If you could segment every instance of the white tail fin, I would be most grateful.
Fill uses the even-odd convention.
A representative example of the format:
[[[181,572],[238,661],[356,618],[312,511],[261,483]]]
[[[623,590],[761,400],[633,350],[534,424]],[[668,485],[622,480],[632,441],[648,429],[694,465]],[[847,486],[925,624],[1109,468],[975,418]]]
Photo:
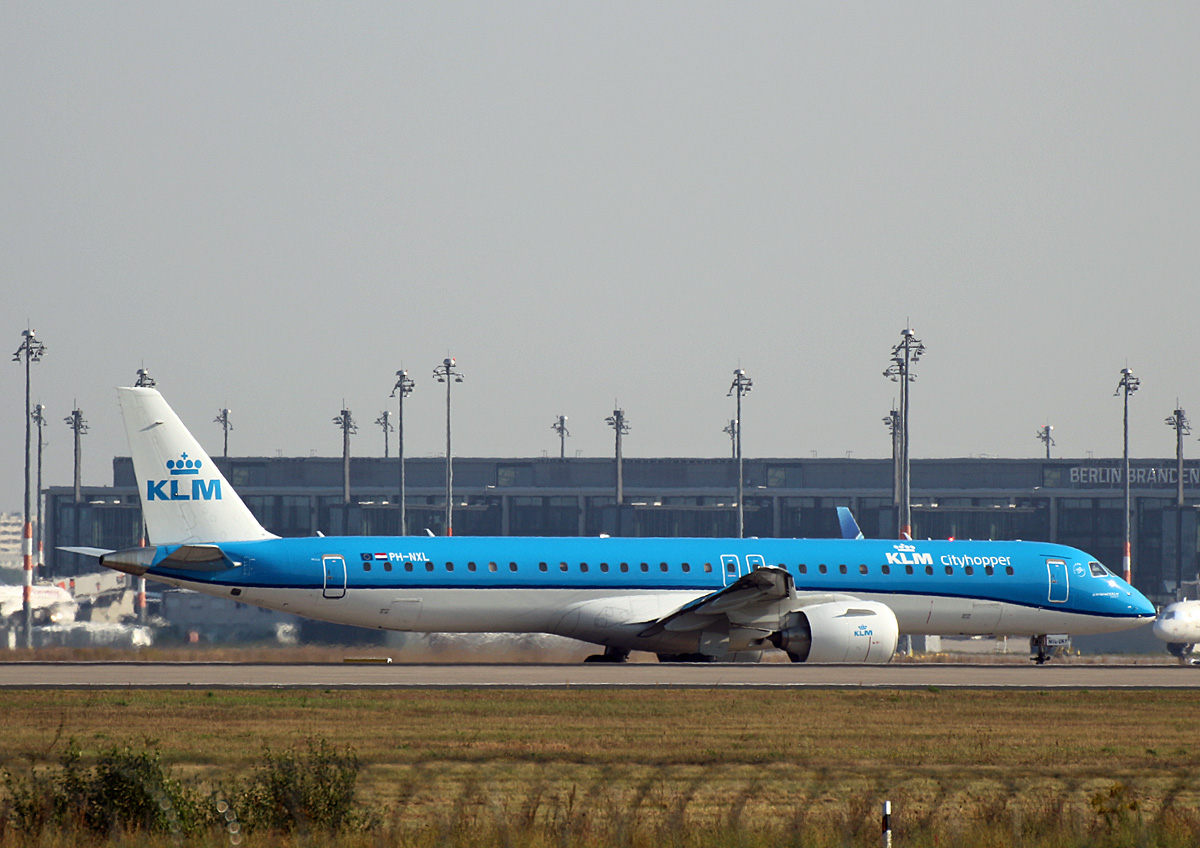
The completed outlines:
[[[152,544],[212,543],[276,538],[262,527],[209,457],[157,390],[149,388],[118,388],[118,392],[149,537]]]

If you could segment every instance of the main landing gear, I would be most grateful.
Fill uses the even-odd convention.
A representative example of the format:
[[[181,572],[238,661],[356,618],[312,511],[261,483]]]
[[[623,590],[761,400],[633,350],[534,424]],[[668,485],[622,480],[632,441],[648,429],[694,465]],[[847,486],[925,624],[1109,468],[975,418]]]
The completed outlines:
[[[586,657],[584,663],[625,663],[629,654],[629,650],[607,646],[603,654],[596,654]]]

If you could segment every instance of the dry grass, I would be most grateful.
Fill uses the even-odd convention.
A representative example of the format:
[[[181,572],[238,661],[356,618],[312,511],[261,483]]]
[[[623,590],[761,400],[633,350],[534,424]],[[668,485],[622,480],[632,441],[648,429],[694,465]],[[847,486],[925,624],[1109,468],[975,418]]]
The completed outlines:
[[[55,758],[69,736],[78,739],[86,757],[116,743],[157,746],[176,775],[210,785],[247,773],[266,746],[280,750],[315,737],[355,749],[364,763],[359,796],[380,823],[372,835],[346,836],[336,844],[503,845],[878,844],[878,803],[888,797],[896,804],[895,827],[904,844],[1086,845],[1156,833],[1154,844],[1194,844],[1200,833],[1200,750],[1194,743],[1200,694],[1186,691],[1022,692],[987,691],[575,690],[496,690],[0,691],[0,766],[15,771]]]

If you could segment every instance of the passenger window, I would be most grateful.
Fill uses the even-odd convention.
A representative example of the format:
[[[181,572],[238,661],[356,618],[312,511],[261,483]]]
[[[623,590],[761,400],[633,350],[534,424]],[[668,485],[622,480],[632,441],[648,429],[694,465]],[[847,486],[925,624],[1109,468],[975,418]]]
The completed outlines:
[[[404,564],[405,569],[408,573],[413,571],[413,563],[410,561],[406,561]]]
[[[603,573],[607,573],[609,570],[609,564],[603,561],[600,565],[600,571]]]
[[[798,574],[807,574],[807,565],[802,563],[797,566]]]
[[[660,569],[663,573],[667,572],[669,568],[668,563],[664,562],[663,562],[661,563],[660,564]]]
[[[494,573],[498,571],[498,566],[496,562],[489,562],[488,565],[489,571]]]
[[[642,562],[640,566],[642,572],[647,572],[649,571],[649,567],[648,563]]]
[[[907,565],[906,564],[905,569],[906,574],[910,575],[914,574],[914,570],[912,565]]]
[[[620,565],[620,571],[624,573],[628,572],[629,568],[628,563],[622,562]]]
[[[681,566],[682,572],[686,573],[690,573],[690,566],[687,562],[683,562]]]
[[[822,574],[826,574],[827,572],[827,566],[824,564],[820,564],[818,567],[819,572]]]
[[[951,566],[945,566],[945,572],[948,576],[953,574],[953,567]]]
[[[453,572],[454,568],[453,562],[445,562],[445,568],[447,572]]]
[[[704,573],[711,573],[713,569],[711,563],[707,562],[704,565]]]
[[[539,562],[539,570],[542,572],[548,572],[548,567],[547,563],[543,562]]]
[[[1014,570],[1012,566],[1006,566],[1006,573],[1008,576],[1012,576],[1014,574]]]
[[[886,575],[890,574],[890,565],[884,564],[880,566],[882,574]]]
[[[390,572],[392,571],[392,564],[389,560],[388,562],[385,562],[384,567],[385,571]]]
[[[928,575],[932,575],[933,573],[933,568],[931,565],[927,565],[925,569],[926,574]]]
[[[475,561],[469,561],[467,566],[469,572],[475,572],[477,568]]]
[[[564,561],[565,562],[560,562],[560,571],[564,572],[568,572],[569,567],[568,563]]]
[[[434,569],[434,563],[431,561],[426,561],[426,570],[431,573]]]
[[[864,575],[868,573],[868,566],[862,563],[859,567],[859,572]]]
[[[588,573],[589,568],[587,563],[580,563],[579,569],[581,573]]]
[[[844,574],[848,573],[847,572],[847,567],[845,564],[841,564],[840,566],[839,564],[839,573]]]
[[[994,573],[994,567],[990,565],[985,566],[985,574],[988,576],[992,576]]]
[[[510,572],[517,572],[518,566],[516,562],[510,562],[509,564]]]
[[[371,571],[371,565],[373,565],[369,562],[364,562],[363,565],[363,569],[366,573],[367,572]]]
[[[964,568],[965,573],[969,576],[974,574],[974,567],[969,565]]]

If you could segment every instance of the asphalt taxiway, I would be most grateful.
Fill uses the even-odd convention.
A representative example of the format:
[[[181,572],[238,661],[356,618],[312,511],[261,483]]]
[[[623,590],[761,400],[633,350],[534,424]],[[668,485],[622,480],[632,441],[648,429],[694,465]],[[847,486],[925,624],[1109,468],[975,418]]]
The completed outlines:
[[[1200,668],[1166,664],[1048,664],[1043,666],[1008,664],[952,664],[894,663],[882,666],[762,664],[668,664],[646,663],[557,665],[543,664],[390,664],[363,662],[312,664],[266,664],[167,662],[0,662],[0,688],[309,688],[686,687],[713,688],[736,687],[904,688],[1047,689],[1200,689]]]

